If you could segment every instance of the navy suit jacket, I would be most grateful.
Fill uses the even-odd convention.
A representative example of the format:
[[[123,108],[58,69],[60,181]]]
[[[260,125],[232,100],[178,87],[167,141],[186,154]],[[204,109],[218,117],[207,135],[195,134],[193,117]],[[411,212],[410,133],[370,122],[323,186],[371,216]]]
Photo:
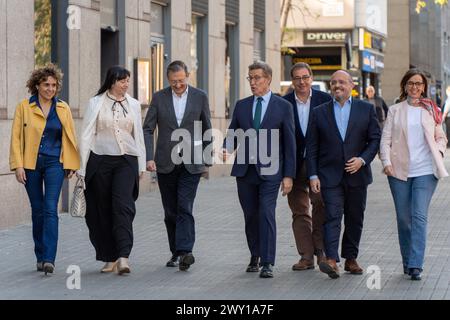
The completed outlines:
[[[238,177],[245,177],[251,160],[255,165],[259,176],[262,180],[273,181],[280,181],[285,177],[295,178],[296,170],[296,151],[294,121],[293,111],[292,107],[287,101],[273,94],[268,104],[267,110],[262,120],[260,130],[267,129],[267,144],[263,146],[259,135],[256,137],[245,138],[245,143],[239,147],[231,175]],[[250,129],[253,129],[253,115],[252,111],[254,99],[254,95],[237,102],[234,111],[226,139],[223,146],[231,153],[244,142],[230,136],[230,129],[235,131],[240,129],[246,132]],[[262,154],[266,154],[273,159],[273,163],[268,163],[260,158],[259,152],[255,153],[248,149],[251,138],[257,147],[258,151],[260,148],[268,150]],[[261,174],[261,167],[266,169],[275,164],[278,168],[274,174],[269,175]],[[274,129],[279,133],[278,140],[273,141],[278,147],[278,154],[271,154],[272,144],[272,135],[275,140]],[[239,155],[242,147],[245,147],[245,159],[244,163],[237,163],[239,159]]]
[[[300,175],[302,165],[303,165],[305,151],[306,145],[306,138],[303,133],[301,129],[298,112],[297,105],[295,98],[295,90],[283,97],[292,104],[294,114],[295,130],[296,139],[297,159],[297,176]],[[307,137],[309,133],[309,128],[311,123],[312,117],[312,110],[316,107],[320,105],[329,101],[332,101],[332,97],[327,93],[318,90],[312,89],[312,94],[311,98],[309,118],[308,123],[308,127],[306,135]]]
[[[345,140],[343,142],[336,123],[334,110],[333,101],[321,105],[314,109],[307,139],[307,169],[309,177],[317,175],[321,182],[321,187],[326,188],[330,188],[338,186],[344,180],[352,187],[368,185],[373,182],[370,164],[378,152],[381,137],[381,133],[376,114],[372,105],[363,101],[353,99]],[[352,175],[345,172],[345,163],[353,157],[362,157],[366,163],[358,172]]]

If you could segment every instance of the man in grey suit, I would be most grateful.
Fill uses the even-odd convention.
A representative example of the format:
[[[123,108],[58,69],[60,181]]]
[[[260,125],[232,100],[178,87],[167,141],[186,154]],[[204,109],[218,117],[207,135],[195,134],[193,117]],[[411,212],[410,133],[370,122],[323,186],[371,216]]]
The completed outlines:
[[[146,147],[147,169],[152,172],[157,171],[158,182],[165,214],[165,223],[168,235],[169,245],[172,256],[165,266],[170,267],[177,267],[184,272],[195,262],[192,252],[195,240],[195,226],[193,214],[193,205],[201,175],[206,171],[206,165],[210,164],[211,158],[205,159],[210,163],[205,163],[203,152],[210,142],[204,142],[202,137],[207,130],[211,129],[210,113],[207,95],[202,91],[188,85],[188,79],[189,75],[187,67],[182,61],[174,61],[167,67],[167,76],[170,86],[154,94],[153,98],[144,123],[144,135]],[[156,127],[158,128],[156,153],[154,155],[154,135]]]

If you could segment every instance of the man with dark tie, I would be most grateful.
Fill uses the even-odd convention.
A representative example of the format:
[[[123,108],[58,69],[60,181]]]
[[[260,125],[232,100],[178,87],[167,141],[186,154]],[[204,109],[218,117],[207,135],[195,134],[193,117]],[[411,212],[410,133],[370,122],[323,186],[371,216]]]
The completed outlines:
[[[323,227],[325,219],[325,210],[321,195],[320,193],[314,193],[309,191],[309,178],[306,173],[306,163],[305,159],[306,151],[306,138],[309,132],[309,127],[311,120],[312,110],[319,105],[332,100],[329,94],[312,88],[313,78],[312,70],[308,64],[300,62],[294,65],[291,70],[291,77],[294,91],[283,97],[292,104],[294,114],[297,154],[297,175],[294,180],[293,189],[288,195],[288,203],[292,213],[292,227],[297,249],[301,259],[291,267],[295,271],[301,271],[310,269],[314,269],[314,254],[317,258],[317,265],[324,260]],[[310,201],[312,206],[312,212],[310,212]]]
[[[352,274],[362,274],[363,270],[356,261],[359,251],[359,244],[362,232],[368,185],[372,183],[372,176],[370,164],[378,152],[381,134],[375,111],[372,105],[352,98],[351,94],[354,84],[351,75],[343,69],[333,74],[330,82],[333,100],[314,109],[307,139],[307,171],[310,178],[310,186],[312,191],[316,193],[321,192],[325,204],[326,216],[326,221],[324,225],[324,237],[325,251],[327,259],[319,264],[319,268],[331,278],[335,279],[339,277],[339,269],[337,265],[339,258],[338,250],[341,231],[341,222],[343,216],[345,228],[342,240],[341,257],[346,258],[344,270]]]
[[[248,80],[250,84],[253,95],[237,102],[235,108],[224,145],[223,157],[226,158],[237,149],[237,155],[231,174],[236,177],[239,200],[244,213],[246,238],[251,255],[250,263],[247,268],[246,272],[260,272],[260,278],[272,278],[276,252],[276,230],[275,211],[280,185],[283,195],[287,195],[291,191],[295,170],[296,159],[294,122],[292,106],[285,100],[272,93],[270,89],[272,78],[272,69],[265,62],[256,62],[249,66]]]
[[[168,234],[169,246],[172,256],[166,264],[167,267],[177,267],[182,271],[187,271],[195,261],[192,252],[195,240],[195,222],[193,214],[193,205],[201,175],[209,165],[202,156],[198,159],[195,154],[202,155],[203,151],[211,143],[202,141],[203,134],[211,128],[209,105],[207,95],[202,91],[188,85],[189,72],[186,65],[181,61],[174,61],[167,67],[167,76],[170,86],[154,94],[153,98],[144,123],[144,135],[147,157],[147,170],[157,172],[158,182],[165,214],[164,220]],[[177,131],[180,135],[184,132],[189,134],[181,143],[173,140],[174,135],[178,136]],[[154,133],[158,126],[158,132],[156,153],[154,155]],[[195,134],[196,125],[202,134],[199,141]]]

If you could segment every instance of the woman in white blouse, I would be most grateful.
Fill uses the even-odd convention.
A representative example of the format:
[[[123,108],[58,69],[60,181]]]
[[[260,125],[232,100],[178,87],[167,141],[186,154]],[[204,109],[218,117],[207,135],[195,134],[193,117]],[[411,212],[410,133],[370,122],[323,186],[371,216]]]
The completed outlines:
[[[404,273],[410,275],[412,280],[421,280],[426,242],[428,208],[439,179],[448,176],[443,159],[446,148],[447,140],[441,126],[442,120],[442,115],[438,107],[427,96],[428,85],[426,76],[420,70],[411,69],[404,76],[401,82],[401,102],[390,107],[383,131],[380,148],[380,155],[385,174],[387,175],[396,210],[399,240],[403,264]]]
[[[129,86],[130,72],[118,65],[109,69],[104,83],[97,95],[91,99],[85,113],[80,144],[81,167],[77,175],[84,177],[86,185],[85,193],[87,206],[86,213],[86,221],[89,231],[89,237],[96,251],[96,259],[105,262],[102,272],[112,272],[117,269],[119,274],[129,273],[130,269],[128,260],[133,244],[133,233],[132,224],[136,213],[135,204],[139,191],[139,179],[145,170],[145,148],[143,135],[140,103],[128,95],[127,91]]]

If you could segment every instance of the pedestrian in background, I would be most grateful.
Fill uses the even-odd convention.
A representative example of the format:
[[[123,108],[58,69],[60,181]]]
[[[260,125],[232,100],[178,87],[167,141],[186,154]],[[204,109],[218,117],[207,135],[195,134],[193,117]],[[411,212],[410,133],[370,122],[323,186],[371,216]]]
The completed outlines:
[[[375,107],[377,118],[381,128],[382,130],[388,112],[388,108],[384,100],[380,96],[376,95],[376,92],[374,87],[370,85],[366,88],[366,97],[365,101],[369,102],[371,104]]]
[[[387,175],[396,210],[398,231],[404,273],[410,275],[412,280],[420,280],[423,269],[427,230],[428,208],[439,179],[448,176],[443,159],[446,148],[447,140],[442,128],[442,115],[439,109],[433,101],[427,98],[428,83],[424,73],[416,69],[410,69],[403,77],[400,84],[401,90],[400,103],[390,107],[381,141],[380,154],[385,174]]]
[[[449,140],[450,134],[450,86],[448,86],[446,90],[446,98],[447,96],[443,109],[443,118],[445,122],[444,130],[445,130],[447,137],[448,141]]]
[[[108,70],[105,81],[95,97],[91,98],[87,107],[83,121],[80,144],[81,166],[78,175],[84,178],[86,187],[85,193],[86,199],[86,221],[89,231],[89,237],[96,251],[96,259],[106,263],[100,272],[113,272],[116,268],[119,274],[130,273],[129,258],[133,245],[133,228],[132,224],[136,213],[135,203],[139,194],[139,178],[145,171],[145,149],[141,116],[141,106],[139,102],[127,94],[129,86],[130,72],[121,66],[114,66]]]
[[[71,178],[75,170],[79,169],[80,164],[73,119],[69,105],[56,97],[61,90],[63,74],[56,66],[51,64],[45,67],[33,71],[27,83],[27,87],[31,97],[22,101],[16,108],[12,129],[9,161],[11,170],[15,172],[17,181],[25,186],[32,207],[32,224],[37,264],[37,271],[42,271],[46,273],[54,273],[58,239],[58,202],[65,176]]]

